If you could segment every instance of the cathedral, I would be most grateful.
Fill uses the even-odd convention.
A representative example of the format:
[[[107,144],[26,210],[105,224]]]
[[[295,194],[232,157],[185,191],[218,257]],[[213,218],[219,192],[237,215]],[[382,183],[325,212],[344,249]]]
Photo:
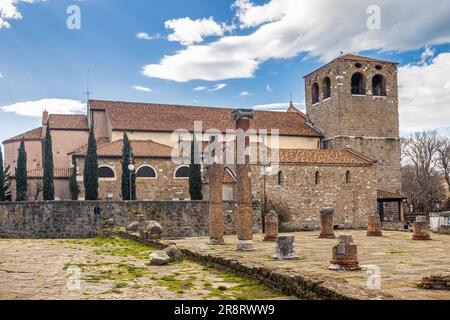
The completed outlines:
[[[405,198],[401,193],[401,185],[397,63],[352,55],[343,55],[304,77],[306,114],[291,105],[286,112],[254,111],[251,130],[278,130],[279,137],[275,146],[270,136],[250,138],[279,151],[279,164],[276,169],[257,163],[252,166],[252,187],[254,199],[262,201],[265,209],[275,209],[280,216],[285,231],[307,230],[317,228],[320,224],[318,212],[323,207],[334,207],[336,211],[336,223],[344,228],[357,228],[367,226],[367,216],[378,212],[386,227],[399,228],[403,227]],[[53,145],[55,193],[58,200],[70,200],[69,182],[73,164],[76,163],[77,179],[81,192],[78,200],[84,200],[83,172],[89,130],[93,130],[97,141],[99,168],[99,195],[102,201],[121,201],[121,163],[124,131],[129,136],[134,155],[137,201],[178,201],[189,200],[189,166],[174,163],[172,153],[175,146],[184,140],[190,141],[193,137],[195,122],[202,121],[202,130],[217,129],[224,134],[234,127],[230,115],[234,109],[177,105],[89,100],[86,115],[63,115],[43,113],[42,126],[4,141],[5,161],[14,170],[17,160],[19,144],[23,141],[27,150],[28,194],[30,200],[42,199],[41,189],[43,173],[42,141],[48,125],[52,136]],[[232,165],[225,167],[223,186],[224,201],[236,200],[236,177]],[[208,193],[208,180],[206,176],[203,180],[205,199]],[[182,128],[187,134],[174,134]],[[205,135],[200,141],[207,142],[209,138]],[[16,198],[14,182],[12,199]]]

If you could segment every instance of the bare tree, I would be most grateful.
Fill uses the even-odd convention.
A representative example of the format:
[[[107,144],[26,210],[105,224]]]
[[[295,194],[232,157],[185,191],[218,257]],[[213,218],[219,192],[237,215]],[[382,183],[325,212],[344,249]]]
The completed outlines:
[[[442,137],[440,140],[440,145],[438,151],[438,155],[439,165],[441,169],[448,186],[450,192],[450,137]]]
[[[403,165],[402,174],[403,185],[404,191],[408,193],[415,210],[423,212],[429,212],[435,210],[435,204],[441,202],[445,195],[441,181],[440,175],[438,169],[439,160],[438,153],[441,143],[439,137],[435,131],[427,132],[417,133],[410,137],[402,139],[402,161]]]
[[[36,191],[34,201],[37,201],[38,200],[40,195],[43,191],[44,190],[43,185],[43,183],[39,181],[38,182],[36,178],[35,180],[36,187]]]

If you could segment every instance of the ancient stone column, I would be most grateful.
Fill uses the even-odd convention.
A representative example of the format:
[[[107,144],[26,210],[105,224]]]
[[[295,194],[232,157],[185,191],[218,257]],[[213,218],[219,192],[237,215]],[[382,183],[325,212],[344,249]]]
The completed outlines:
[[[350,235],[340,235],[339,238],[339,244],[333,247],[331,264],[329,267],[330,270],[360,270],[359,263],[357,257],[357,245],[353,241],[353,237]]]
[[[224,172],[223,165],[215,163],[208,167],[209,193],[209,225],[210,245],[224,245],[224,232],[225,224],[224,220],[223,203],[223,193],[222,188],[223,176]]]
[[[333,239],[335,238],[334,229],[333,219],[334,213],[334,209],[332,208],[324,208],[320,210],[320,215],[321,231],[319,237],[320,238]]]
[[[298,259],[298,257],[295,252],[295,236],[278,236],[276,240],[277,241],[276,254],[273,258],[279,260],[291,260]]]
[[[376,214],[368,217],[368,227],[367,236],[370,237],[380,237],[382,236],[381,225],[380,216],[377,214]]]
[[[274,210],[273,209],[270,213],[265,216],[265,236],[264,241],[272,241],[272,242],[277,240],[279,223],[278,220],[278,216]]]
[[[429,232],[429,224],[426,216],[418,216],[417,215],[416,220],[413,224],[414,232],[412,238],[414,240],[431,240],[431,238]]]
[[[250,126],[250,120],[253,119],[254,115],[252,110],[244,110],[240,109],[232,112],[232,118],[236,125],[237,134],[236,151],[236,164],[237,186],[237,205],[236,228],[238,239],[237,250],[244,251],[250,251],[255,250],[253,246],[253,213],[252,206],[251,173],[251,167],[249,161],[248,149],[250,144],[248,133]],[[243,144],[241,140],[245,135],[245,140]]]

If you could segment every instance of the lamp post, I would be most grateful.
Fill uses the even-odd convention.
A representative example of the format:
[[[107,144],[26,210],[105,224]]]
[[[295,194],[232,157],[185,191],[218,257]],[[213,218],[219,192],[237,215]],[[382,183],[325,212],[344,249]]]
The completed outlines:
[[[130,159],[130,164],[128,165],[129,175],[129,199],[131,202],[132,198],[132,175],[135,168],[134,164],[133,164]]]

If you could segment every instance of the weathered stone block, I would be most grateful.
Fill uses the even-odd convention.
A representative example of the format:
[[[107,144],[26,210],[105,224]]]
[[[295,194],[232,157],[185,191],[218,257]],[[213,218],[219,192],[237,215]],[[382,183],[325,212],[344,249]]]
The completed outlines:
[[[357,245],[353,241],[353,237],[350,235],[341,235],[338,240],[338,244],[332,249],[332,257],[331,264],[329,267],[330,270],[344,270],[342,271],[350,270],[348,271],[360,270],[359,263],[357,257]]]
[[[320,219],[321,231],[319,237],[320,238],[332,239],[335,238],[334,229],[333,216],[334,218],[334,208],[322,208],[320,211]]]
[[[279,226],[278,217],[277,213],[273,210],[270,213],[265,216],[265,234],[264,241],[273,241],[273,242],[277,240]]]
[[[298,256],[296,255],[295,248],[295,236],[278,236],[276,240],[277,242],[276,251],[276,255],[272,258],[279,260],[291,260],[298,259]]]

